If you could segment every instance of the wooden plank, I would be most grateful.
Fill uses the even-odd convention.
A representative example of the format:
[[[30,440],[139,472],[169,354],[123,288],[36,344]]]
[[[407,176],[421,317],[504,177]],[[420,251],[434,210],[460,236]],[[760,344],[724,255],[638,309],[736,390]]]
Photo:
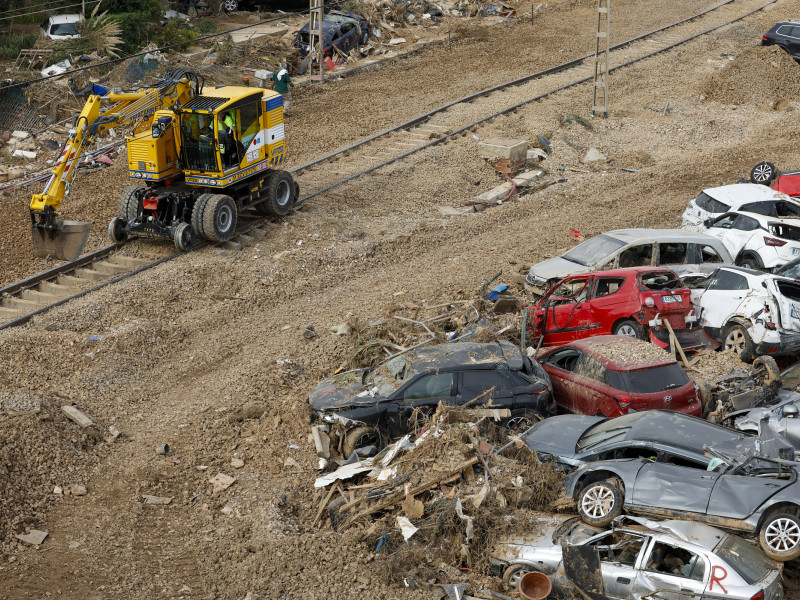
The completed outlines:
[[[80,426],[84,428],[91,426],[93,422],[89,417],[73,406],[69,405],[63,405],[61,408],[62,410],[68,418]]]
[[[341,487],[340,483],[337,481],[335,485],[333,485],[326,496],[321,503],[316,514],[314,519],[311,524],[312,528],[316,524],[323,512],[325,508],[338,488]]]

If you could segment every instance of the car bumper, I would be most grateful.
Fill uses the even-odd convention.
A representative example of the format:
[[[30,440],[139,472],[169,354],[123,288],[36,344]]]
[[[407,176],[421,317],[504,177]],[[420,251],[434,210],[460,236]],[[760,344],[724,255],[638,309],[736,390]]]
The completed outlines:
[[[800,245],[791,243],[785,245],[780,247],[764,247],[759,253],[765,269],[773,269],[781,266],[794,259],[800,258]]]
[[[766,329],[762,323],[759,321],[748,329],[754,344],[756,354],[778,355],[793,354],[800,353],[800,332],[775,331]]]

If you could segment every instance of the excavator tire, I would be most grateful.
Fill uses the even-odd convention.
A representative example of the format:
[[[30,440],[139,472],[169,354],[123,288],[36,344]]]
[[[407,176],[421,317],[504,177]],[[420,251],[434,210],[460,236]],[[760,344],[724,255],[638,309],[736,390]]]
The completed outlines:
[[[138,215],[138,209],[139,201],[136,193],[144,189],[139,186],[127,186],[123,191],[118,202],[118,212],[117,217],[128,222],[135,220]]]
[[[208,201],[212,196],[212,194],[202,194],[196,201],[193,208],[191,220],[191,225],[197,239],[209,239],[204,230],[204,213],[208,203]]]
[[[219,242],[224,242],[230,240],[235,233],[237,221],[237,207],[235,202],[230,196],[219,194],[213,194],[208,200],[205,208],[203,212],[203,231],[206,238],[212,241]]]
[[[257,209],[260,214],[267,214],[271,215],[284,216],[290,213],[294,207],[296,199],[296,189],[292,176],[284,170],[275,170],[269,176],[266,188],[265,198],[261,203],[257,205]]]

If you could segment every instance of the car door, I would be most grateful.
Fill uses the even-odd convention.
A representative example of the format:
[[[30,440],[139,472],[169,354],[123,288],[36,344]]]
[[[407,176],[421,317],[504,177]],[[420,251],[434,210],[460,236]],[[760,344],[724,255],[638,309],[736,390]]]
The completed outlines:
[[[628,598],[632,589],[637,572],[637,565],[643,557],[643,552],[648,544],[649,538],[644,535],[639,535],[626,531],[612,531],[603,533],[588,540],[584,545],[596,546],[598,552],[604,593],[608,598],[623,599]]]
[[[346,55],[355,45],[357,39],[356,25],[350,22],[345,22],[340,25],[333,41],[333,45]]]
[[[420,407],[425,412],[433,412],[440,401],[446,404],[455,404],[457,389],[456,383],[457,377],[455,372],[437,372],[422,374],[401,388],[392,396],[391,401],[398,409],[401,424],[405,424],[415,408]]]
[[[556,346],[565,344],[571,341],[592,335],[600,323],[593,323],[592,312],[592,307],[589,301],[591,295],[593,280],[592,274],[567,278],[554,287],[539,304],[544,308],[545,328],[545,343],[549,346]]]
[[[712,491],[707,511],[709,515],[742,519],[752,514],[769,498],[796,481],[794,470],[768,459],[753,457],[738,467],[728,469],[718,478]]]
[[[682,600],[701,597],[705,590],[710,573],[709,563],[706,557],[676,540],[655,538],[650,545],[637,573],[632,589],[632,598],[648,597],[657,589],[659,593],[651,596],[665,600]]]
[[[597,335],[611,334],[613,325],[619,319],[626,318],[639,311],[641,307],[634,289],[633,278],[626,279],[625,277],[596,275],[588,308],[590,320],[596,325],[583,331],[582,337]]]
[[[713,337],[720,337],[724,326],[732,316],[738,314],[739,308],[743,303],[749,287],[747,279],[743,274],[727,269],[718,269],[707,286],[697,298],[696,304],[698,321],[701,326],[707,329],[709,334]]]
[[[661,451],[658,461],[646,462],[638,472],[631,497],[631,504],[638,507],[705,514],[714,485],[719,477],[719,472],[707,471],[708,463],[671,451]]]
[[[640,244],[627,247],[618,254],[617,265],[620,268],[651,266],[653,261],[653,256],[654,252],[652,243]]]
[[[693,244],[695,255],[692,260],[694,264],[692,265],[694,272],[700,272],[710,274],[721,264],[725,262],[719,252],[711,244]]]
[[[568,347],[552,351],[544,356],[538,361],[550,377],[553,388],[554,397],[559,408],[571,411],[576,402],[574,396],[576,388],[574,372],[583,353],[575,348]]]
[[[617,413],[619,406],[613,398],[613,393],[609,393],[609,380],[607,368],[595,357],[582,352],[573,374],[571,392],[571,398],[565,401],[568,405],[571,411],[581,414],[594,416],[601,415],[611,417],[622,415],[621,411]]]
[[[455,404],[465,404],[486,393],[483,399],[477,401],[476,406],[487,403],[491,398],[493,406],[510,407],[513,402],[513,392],[507,388],[504,378],[502,373],[496,369],[486,369],[466,370],[459,372],[458,390]]]

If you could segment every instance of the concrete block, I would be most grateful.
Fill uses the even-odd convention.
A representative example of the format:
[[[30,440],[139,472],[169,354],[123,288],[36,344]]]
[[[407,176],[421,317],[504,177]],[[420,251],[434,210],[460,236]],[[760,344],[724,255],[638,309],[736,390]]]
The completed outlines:
[[[440,206],[438,208],[441,214],[448,216],[456,216],[468,214],[473,214],[476,212],[474,206],[455,207],[451,206]]]
[[[65,415],[71,420],[80,426],[84,428],[91,426],[93,424],[92,420],[78,409],[70,405],[63,405],[61,408]]]
[[[526,171],[520,174],[513,178],[513,180],[516,184],[518,188],[529,187],[533,185],[535,181],[543,175],[543,171],[539,170],[532,170],[530,171]]]
[[[527,140],[511,139],[502,139],[496,138],[481,141],[478,145],[479,151],[482,158],[490,160],[503,159],[508,159],[515,162],[526,160],[528,145]]]

